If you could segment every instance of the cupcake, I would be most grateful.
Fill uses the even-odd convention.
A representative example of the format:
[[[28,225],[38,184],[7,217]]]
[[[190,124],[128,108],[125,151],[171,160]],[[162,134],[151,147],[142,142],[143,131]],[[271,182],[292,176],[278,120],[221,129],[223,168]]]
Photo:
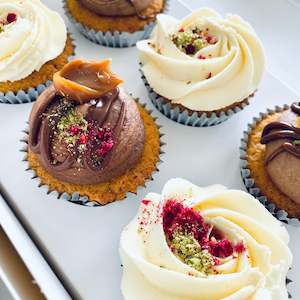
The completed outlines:
[[[50,10],[38,0],[27,1],[13,0],[8,1],[0,0],[0,45],[7,45],[1,48],[0,58],[0,102],[9,103],[21,103],[34,101],[43,90],[49,85],[54,73],[64,66],[74,51],[74,47],[71,38],[67,34],[65,25],[58,13]]]
[[[242,174],[247,187],[251,193],[257,197],[261,197],[268,201],[267,204],[272,203],[275,207],[275,212],[279,211],[284,221],[286,221],[286,213],[290,217],[300,219],[300,193],[299,189],[300,181],[300,103],[295,103],[290,106],[286,106],[283,108],[277,108],[268,112],[250,126],[243,143],[242,148],[242,158],[243,162]]]
[[[239,16],[230,15],[223,19],[216,11],[203,7],[180,21],[168,15],[159,15],[157,19],[157,25],[150,39],[138,42],[137,46],[141,59],[143,79],[149,91],[150,97],[155,106],[166,116],[177,122],[192,126],[208,126],[218,124],[226,120],[235,113],[240,111],[249,103],[249,97],[253,96],[262,78],[265,62],[263,47],[253,28]]]
[[[292,262],[292,255],[288,247],[289,236],[286,229],[254,197],[242,191],[230,190],[218,185],[202,188],[198,187],[183,179],[172,179],[165,185],[161,194],[150,193],[142,200],[138,214],[122,232],[120,246],[120,253],[123,265],[123,274],[121,289],[125,300],[141,299],[146,300],[182,300],[197,299],[206,300],[235,299],[239,300],[262,299],[288,299],[288,294],[286,286],[286,276]]]
[[[67,14],[80,32],[91,41],[105,46],[118,47],[129,47],[135,45],[138,40],[148,38],[153,26],[157,14],[165,10],[166,6],[167,0],[64,0]]]
[[[110,60],[96,61],[86,61],[77,59],[64,66],[62,70],[56,73],[53,78],[53,84],[40,95],[32,109],[29,120],[28,157],[29,168],[33,170],[41,181],[41,185],[47,185],[50,191],[56,191],[60,195],[66,193],[67,199],[85,203],[91,201],[97,204],[103,204],[124,198],[127,192],[136,192],[137,186],[143,186],[146,180],[151,178],[151,174],[155,171],[160,152],[160,136],[158,128],[149,113],[118,85],[123,82],[114,74],[109,69]]]

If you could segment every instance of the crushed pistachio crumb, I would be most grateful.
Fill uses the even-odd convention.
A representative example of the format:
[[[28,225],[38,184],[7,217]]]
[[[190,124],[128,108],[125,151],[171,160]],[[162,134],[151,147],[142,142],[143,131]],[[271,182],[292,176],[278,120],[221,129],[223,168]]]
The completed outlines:
[[[195,239],[192,234],[183,233],[179,231],[176,231],[173,236],[173,240],[171,242],[171,249],[173,249],[174,254],[179,258],[186,264],[200,272],[201,272],[207,275],[213,272],[214,261],[212,256],[207,250],[203,250],[199,244]]]
[[[88,123],[87,122],[79,112],[77,112],[74,108],[70,108],[67,114],[60,119],[57,125],[57,128],[59,132],[59,138],[60,140],[64,140],[69,146],[74,146],[77,141],[78,141],[80,132],[86,132]],[[76,125],[80,129],[76,134],[69,132],[69,130],[72,125]],[[84,148],[84,145],[81,145],[81,148]],[[78,149],[81,150],[85,150],[83,149]]]
[[[191,26],[189,27],[184,29],[182,28],[177,32],[171,35],[171,38],[173,42],[177,47],[179,49],[183,52],[188,55],[193,55],[203,48],[210,44],[215,44],[217,41],[216,37],[209,34],[210,33],[206,30],[202,30],[200,27],[196,26]]]
[[[293,141],[293,144],[299,146],[300,146],[300,140],[297,140]]]

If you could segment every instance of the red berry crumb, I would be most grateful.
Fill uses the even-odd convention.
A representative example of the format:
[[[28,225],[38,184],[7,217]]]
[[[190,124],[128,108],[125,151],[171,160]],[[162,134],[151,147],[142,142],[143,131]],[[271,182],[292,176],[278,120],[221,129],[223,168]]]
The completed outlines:
[[[223,258],[225,258],[233,254],[233,248],[232,244],[229,240],[225,239],[224,240],[218,241],[210,241],[209,244],[209,252],[216,257]]]
[[[204,220],[200,213],[188,207],[186,207],[181,203],[175,200],[171,199],[165,203],[163,210],[163,226],[165,233],[170,240],[172,240],[173,234],[178,230],[186,231],[193,234],[195,238],[201,245],[206,238],[208,231],[208,225],[204,221]]]
[[[208,35],[206,38],[207,42],[210,44],[216,44],[217,42],[217,38],[213,36]]]
[[[225,258],[233,255],[234,251],[239,253],[243,252],[245,248],[242,242],[237,244],[238,245],[233,246],[230,240],[226,239],[218,229],[213,229],[209,235],[209,226],[199,212],[185,206],[180,202],[173,199],[168,199],[164,205],[162,214],[163,220],[163,225],[164,231],[168,239],[172,240],[174,234],[177,231],[185,232],[194,236],[194,237],[199,243],[202,249],[206,249],[213,255],[215,259],[214,261],[216,265],[220,264],[219,258]]]
[[[97,155],[103,157],[112,149],[113,145],[114,145],[113,140],[110,140],[106,141],[102,141],[100,146],[101,147],[97,149],[96,152]]]
[[[79,130],[80,132],[80,126],[78,124],[74,124],[70,126],[68,130],[72,135],[74,135],[78,134]]]
[[[16,21],[17,19],[17,15],[14,13],[8,13],[7,18],[6,18],[8,23],[11,23]]]
[[[198,57],[198,59],[203,59],[203,60],[207,58],[203,55],[201,53]]]
[[[105,132],[103,128],[99,128],[98,132],[97,133],[98,138],[101,139],[103,138]]]
[[[82,133],[79,138],[80,143],[82,144],[86,144],[87,142],[87,136],[86,135]]]
[[[234,246],[234,250],[238,253],[243,253],[246,249],[246,248],[243,242],[242,241],[240,242]]]
[[[150,202],[151,204],[151,200],[143,199],[142,201],[142,205],[143,204],[147,206]]]
[[[180,32],[184,32],[184,28],[181,28],[177,31]]]

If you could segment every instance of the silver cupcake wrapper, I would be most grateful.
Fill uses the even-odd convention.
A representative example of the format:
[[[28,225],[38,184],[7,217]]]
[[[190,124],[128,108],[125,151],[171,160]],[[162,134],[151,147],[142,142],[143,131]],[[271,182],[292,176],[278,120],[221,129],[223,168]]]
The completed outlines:
[[[5,93],[0,92],[0,103],[13,104],[20,104],[29,103],[35,101],[42,92],[53,83],[49,79],[46,83],[38,85],[37,87],[31,87],[27,89],[29,90],[19,90],[19,91],[15,93],[11,91],[9,91]],[[74,48],[74,54],[68,57],[68,61],[72,60],[74,58],[76,46],[72,37],[72,35],[69,31],[68,34],[71,37],[73,46]]]
[[[46,88],[52,84],[52,81],[48,81],[44,84],[41,84],[36,87],[31,87],[27,90],[28,91],[20,90],[16,93],[15,93],[11,91],[4,93],[0,92],[0,103],[15,104],[29,103],[35,101],[38,97]]]
[[[32,175],[31,179],[36,180],[38,188],[42,188],[45,190],[46,194],[50,194],[55,195],[58,199],[62,199],[77,204],[90,207],[97,207],[104,206],[96,201],[90,200],[86,195],[80,195],[77,191],[70,194],[66,192],[61,193],[55,190],[51,190],[48,185],[42,183],[40,178],[38,177],[36,173],[29,165],[27,157],[28,155],[28,142],[29,128],[22,131],[24,135],[20,141],[23,143],[22,147],[20,151],[25,153],[23,160],[27,165],[26,171],[30,172]],[[152,110],[147,109],[146,104],[141,104],[137,99],[136,102],[140,104],[154,120],[159,130],[160,146],[159,159],[156,166],[156,170],[153,171],[150,178],[145,181],[144,186],[138,186],[137,191],[145,187],[146,183],[153,180],[152,176],[159,171],[158,166],[163,162],[161,157],[164,153],[162,150],[162,148],[166,143],[161,140],[164,135],[161,131],[162,126],[157,123],[157,118],[152,116]],[[133,193],[127,192],[125,198],[126,198]],[[114,201],[120,200],[119,198]],[[27,126],[28,128],[28,123]]]
[[[95,43],[105,46],[109,47],[120,48],[131,47],[135,45],[137,41],[149,38],[151,32],[155,25],[155,22],[152,22],[146,25],[142,30],[131,33],[127,32],[122,32],[116,31],[112,32],[108,31],[107,32],[95,31],[95,30],[83,25],[75,20],[76,19],[72,16],[67,7],[66,0],[63,0],[63,6],[67,16],[80,33],[82,33],[86,38]],[[169,8],[169,1],[171,0],[166,0],[165,3],[164,12],[167,12]]]
[[[164,115],[170,119],[181,124],[194,127],[205,127],[214,126],[223,123],[235,114],[243,110],[249,104],[247,101],[242,103],[231,109],[228,109],[218,114],[214,112],[209,115],[206,113],[202,113],[200,114],[197,112],[190,114],[187,110],[181,111],[179,107],[172,108],[170,102],[165,98],[156,93],[151,87],[148,82],[141,68],[140,67],[141,77],[147,89],[150,99],[156,108]],[[247,98],[254,97],[252,95]]]
[[[273,109],[268,109],[266,113],[260,113],[259,117],[254,117],[252,123],[247,125],[247,130],[243,132],[243,138],[241,139],[240,152],[240,163],[241,175],[245,186],[249,193],[259,200],[268,210],[271,214],[281,221],[288,224],[295,226],[300,226],[300,221],[296,218],[291,218],[285,210],[279,208],[269,199],[264,195],[262,193],[260,189],[256,184],[254,179],[251,176],[251,172],[248,168],[247,155],[247,147],[249,136],[254,128],[255,128],[257,123],[258,123],[268,116],[268,115],[276,113],[281,112],[289,108],[289,105],[286,105],[282,107],[277,106]]]
[[[286,280],[286,285],[288,289],[290,283],[293,283],[293,279],[292,281],[291,279],[287,277]],[[290,292],[288,290],[288,299],[292,299],[292,296]]]

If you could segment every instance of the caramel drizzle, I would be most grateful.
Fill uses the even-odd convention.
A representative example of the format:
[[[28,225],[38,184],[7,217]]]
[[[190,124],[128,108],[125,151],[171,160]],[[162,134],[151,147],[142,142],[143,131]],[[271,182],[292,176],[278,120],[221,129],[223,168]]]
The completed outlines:
[[[273,141],[276,141],[282,139],[287,139],[290,141],[285,142],[279,147],[265,160],[266,166],[276,157],[280,154],[286,151],[287,152],[299,158],[300,158],[300,147],[294,144],[293,142],[300,139],[300,128],[294,126],[285,122],[272,122],[265,127],[262,133],[261,144],[267,144]],[[300,115],[300,107],[299,103],[295,103],[291,105],[291,110],[298,115]]]
[[[61,163],[56,165],[52,163],[51,150],[51,141],[53,137],[55,129],[61,117],[62,116],[51,116],[51,120],[47,115],[42,121],[42,117],[52,103],[56,95],[54,87],[49,93],[49,96],[45,102],[41,106],[38,111],[39,118],[36,118],[33,122],[29,143],[33,152],[37,154],[39,152],[46,165],[46,167],[55,171],[62,171],[70,168],[74,163],[76,161],[74,156],[70,155]],[[119,98],[119,90],[117,87],[114,91],[110,92],[98,99],[97,104],[101,101],[105,104],[100,108],[96,108],[92,106],[88,108],[87,117],[88,120],[99,120],[102,127],[109,115],[114,102]],[[113,150],[108,154],[101,165],[97,167],[94,166],[90,157],[91,151],[86,151],[84,158],[84,166],[94,173],[105,167],[110,160]],[[118,120],[113,129],[113,137],[116,144],[125,118],[125,104],[122,100],[121,108]],[[38,140],[39,132],[40,134],[40,140]],[[56,102],[60,101],[56,98]]]

